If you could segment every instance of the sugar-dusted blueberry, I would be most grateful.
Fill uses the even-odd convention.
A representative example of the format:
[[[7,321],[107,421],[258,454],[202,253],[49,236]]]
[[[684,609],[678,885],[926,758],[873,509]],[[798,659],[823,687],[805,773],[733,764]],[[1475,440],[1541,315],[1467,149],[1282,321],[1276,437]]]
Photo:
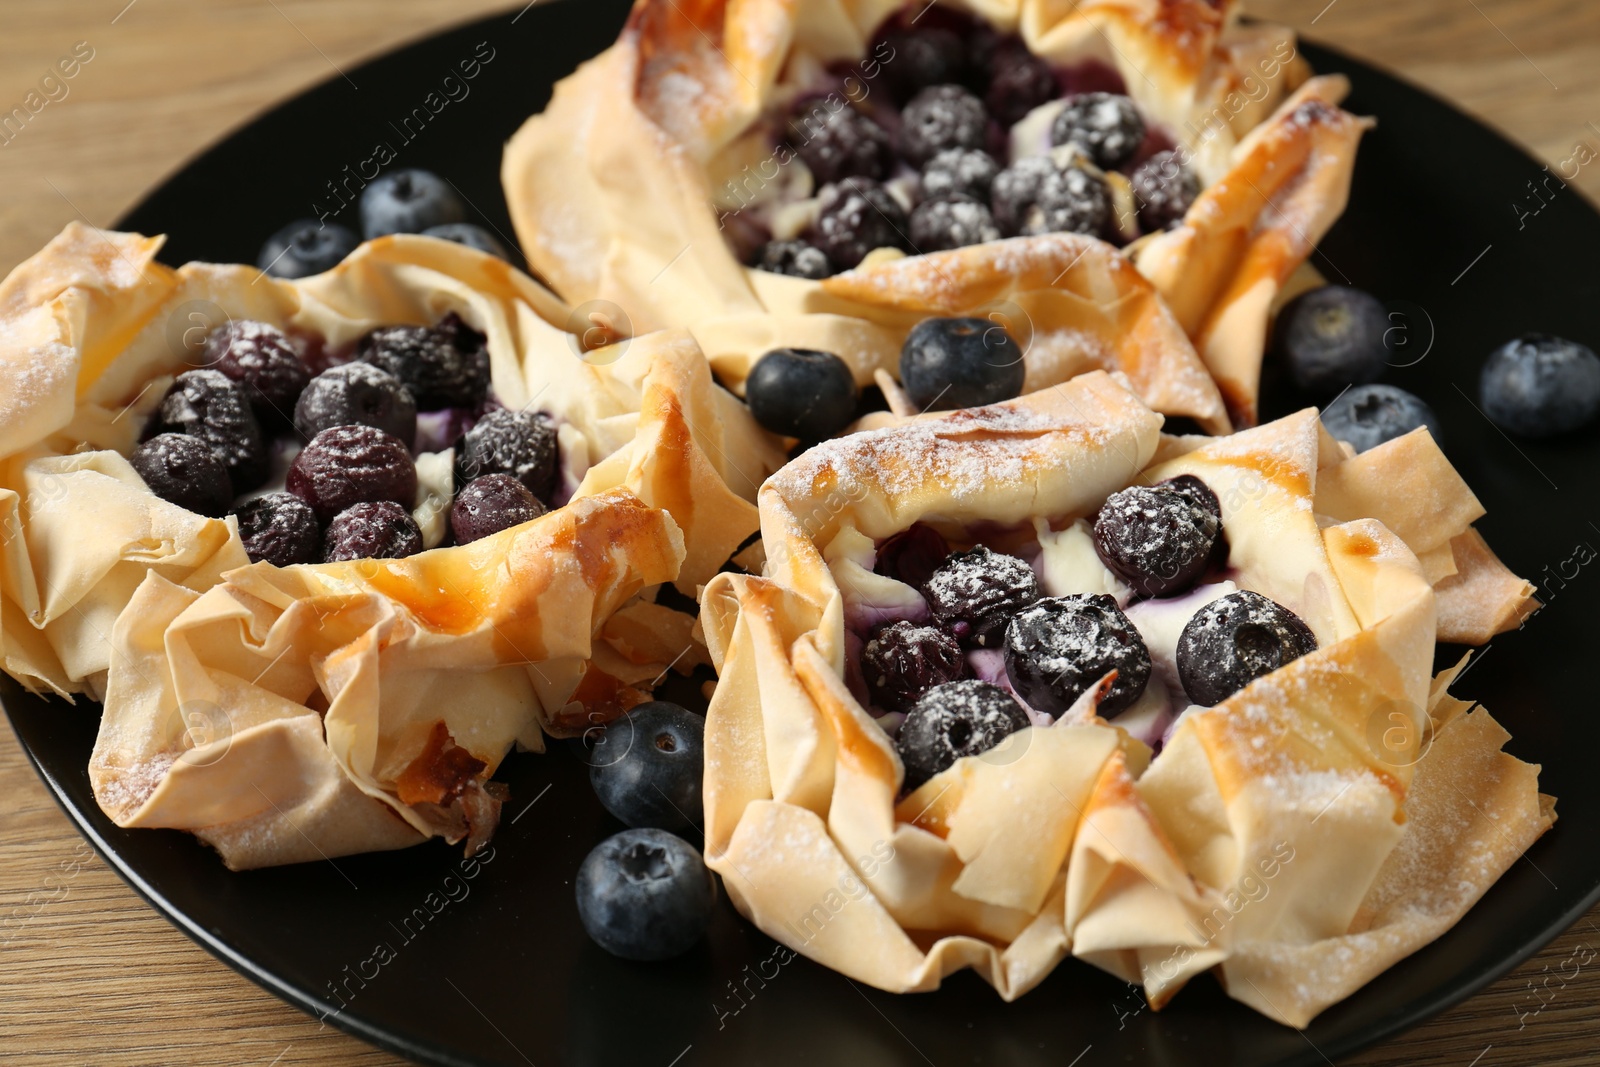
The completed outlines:
[[[875,705],[891,710],[905,710],[923,693],[934,686],[960,679],[965,673],[965,659],[959,643],[953,636],[936,626],[920,625],[901,620],[882,628],[867,643],[862,653],[861,664],[869,696]]]
[[[323,562],[338,562],[362,559],[396,559],[418,554],[424,550],[422,534],[411,512],[392,500],[358,502],[341,511],[328,523],[323,542]]]
[[[1579,343],[1550,335],[1532,333],[1506,343],[1492,353],[1480,374],[1479,401],[1486,414],[1505,431],[1527,438],[1544,438],[1570,432],[1590,424],[1600,412],[1600,359],[1592,349]]]
[[[217,369],[199,369],[179,374],[162,402],[159,414],[162,429],[189,434],[206,442],[217,454],[228,471],[235,496],[260,486],[268,477],[270,466],[263,434],[244,388]]]
[[[1199,181],[1186,165],[1179,153],[1173,150],[1165,150],[1155,153],[1133,170],[1130,181],[1141,226],[1148,232],[1166,230],[1181,221],[1199,194]]]
[[[1350,443],[1359,453],[1426,426],[1436,441],[1441,437],[1437,417],[1428,405],[1413,394],[1392,385],[1370,384],[1352,387],[1339,396],[1322,411],[1322,423],[1334,438]]]
[[[311,380],[300,396],[294,410],[294,425],[306,441],[325,430],[338,425],[370,425],[409,444],[416,438],[417,414],[415,399],[396,377],[372,364],[358,362],[333,367]]]
[[[925,164],[921,173],[921,188],[924,199],[933,199],[955,195],[964,195],[988,202],[994,181],[1001,168],[993,156],[983,150],[956,148],[940,152]]]
[[[1042,598],[1013,616],[1006,629],[1003,648],[1007,675],[1019,695],[1037,710],[1059,715],[1113,670],[1118,674],[1099,704],[1099,714],[1109,719],[1134,704],[1144,692],[1153,669],[1150,655],[1138,631],[1110,596],[1098,593]]]
[[[282,331],[266,323],[249,320],[233,320],[215,329],[207,338],[203,357],[205,363],[243,386],[259,422],[265,425],[286,426],[290,421],[299,397],[312,375],[292,342]]]
[[[889,135],[877,122],[837,97],[820,98],[810,97],[798,102],[791,114],[788,129],[789,143],[811,171],[819,186],[852,178],[882,180],[890,174],[894,165],[894,153]]]
[[[999,240],[1001,236],[988,205],[961,193],[948,196],[925,200],[914,209],[910,218],[910,238],[912,246],[921,253],[949,250]]]
[[[938,567],[921,589],[935,621],[959,639],[965,647],[996,647],[1011,617],[1040,597],[1037,578],[1028,564],[1014,556],[995,552],[982,545],[954,554]]]
[[[1126,96],[1094,91],[1072,97],[1052,126],[1052,141],[1057,146],[1073,144],[1083,151],[1095,165],[1105,170],[1115,169],[1131,159],[1144,140],[1146,133],[1145,123],[1132,99]]]
[[[515,478],[543,501],[549,502],[558,472],[559,447],[556,427],[546,415],[536,412],[496,409],[487,413],[462,435],[456,446],[456,481],[461,485],[488,474],[506,474]]]
[[[242,543],[252,562],[266,561],[280,567],[317,562],[321,556],[322,534],[315,512],[301,499],[287,492],[277,492],[258,497],[235,508]]]
[[[451,529],[458,544],[467,544],[533,520],[546,513],[546,508],[522,482],[507,474],[487,474],[472,480],[454,496],[450,513]]]
[[[986,144],[988,116],[982,100],[961,85],[943,84],[922,89],[906,106],[901,115],[900,152],[915,166],[921,166],[943,151],[954,149],[980,150]]]
[[[668,701],[651,701],[636,706],[624,716],[607,724],[590,760],[590,781],[602,805],[616,818],[633,828],[649,827],[675,832],[698,830],[703,819],[701,787],[704,763],[704,718]]]
[[[1392,325],[1384,305],[1373,295],[1347,286],[1329,285],[1303,293],[1288,303],[1279,313],[1275,326],[1273,347],[1287,365],[1292,380],[1301,390],[1331,395],[1347,387],[1373,382],[1382,374],[1388,357],[1387,335]]]
[[[895,743],[905,769],[904,791],[910,792],[965,757],[980,756],[1031,723],[1026,712],[1004,688],[981,680],[961,680],[941,684],[925,692],[912,707],[898,733]]]
[[[313,219],[302,219],[290,224],[272,235],[263,246],[258,256],[257,267],[270,276],[285,279],[295,279],[322,273],[335,267],[360,244],[358,235],[346,227]]]
[[[1204,507],[1193,491],[1186,493],[1166,485],[1129,487],[1108,497],[1095,519],[1093,533],[1094,546],[1103,563],[1142,596],[1159,597],[1178,593],[1192,585],[1206,569],[1213,556],[1221,530],[1217,509]],[[1210,491],[1200,482],[1200,491]]]
[[[485,337],[452,312],[433,327],[407,326],[382,327],[366,335],[358,345],[359,358],[392,374],[410,391],[420,410],[429,411],[450,407],[473,408],[484,402],[490,387],[490,363]]]
[[[438,175],[419,169],[403,169],[380,176],[363,190],[360,201],[360,214],[364,236],[369,239],[395,233],[420,233],[433,227],[465,221],[466,205],[450,184]]]
[[[1211,707],[1230,697],[1251,682],[1318,648],[1310,628],[1292,611],[1253,591],[1241,590],[1226,595],[1202,607],[1185,626],[1177,643],[1176,658],[1180,681],[1191,702]]]
[[[503,243],[492,233],[483,227],[475,224],[463,222],[453,222],[430,227],[422,231],[423,235],[437,238],[459,244],[493,256],[502,260],[508,260],[509,256]]]
[[[1047,61],[1031,52],[1021,39],[1013,36],[1001,39],[992,51],[990,66],[992,73],[985,96],[985,103],[991,115],[1004,127],[1010,128],[1036,108],[1060,96],[1060,86],[1051,65]]]
[[[835,272],[833,265],[826,253],[816,246],[801,240],[770,241],[761,247],[754,264],[758,270],[813,280],[819,280],[832,276]]]
[[[201,438],[170,432],[157,435],[140,444],[130,457],[130,463],[153,494],[164,500],[206,517],[220,517],[225,514],[234,495],[226,468],[217,453]]]
[[[874,567],[875,573],[889,577],[920,589],[950,554],[949,546],[944,537],[933,527],[919,521],[906,530],[892,536],[879,547]]]
[[[823,250],[834,265],[842,269],[854,269],[869,252],[879,248],[906,249],[909,221],[905,210],[897,199],[883,186],[867,179],[853,178],[822,190],[819,206],[819,214],[813,229],[813,243]]]
[[[768,352],[756,362],[745,384],[745,398],[756,421],[772,432],[810,442],[823,440],[834,435],[852,420],[860,393],[849,366],[838,355],[814,350],[785,348]]]
[[[1111,196],[1104,180],[1077,165],[1060,166],[1048,156],[1024,158],[998,175],[991,190],[991,203],[996,220],[1004,234],[1033,236],[1058,232],[1100,235],[1111,220]]]
[[[963,81],[968,69],[968,52],[966,44],[956,32],[944,26],[895,25],[888,28],[881,34],[871,53],[880,63],[881,77],[895,101],[902,104],[926,87]]]
[[[952,410],[1001,402],[1020,395],[1025,378],[1024,352],[1003,326],[982,318],[940,318],[924,320],[911,330],[904,342],[899,367],[901,383],[911,401],[922,410]]]
[[[344,425],[321,431],[296,456],[287,474],[287,490],[311,506],[324,523],[359,502],[391,501],[408,509],[414,505],[417,491],[416,467],[404,442],[375,428],[362,425]]]
[[[624,830],[600,843],[585,857],[574,882],[579,919],[589,936],[606,951],[621,958],[642,961],[666,960],[688,951],[706,932],[717,896],[716,881],[696,848],[665,830],[644,828]]]

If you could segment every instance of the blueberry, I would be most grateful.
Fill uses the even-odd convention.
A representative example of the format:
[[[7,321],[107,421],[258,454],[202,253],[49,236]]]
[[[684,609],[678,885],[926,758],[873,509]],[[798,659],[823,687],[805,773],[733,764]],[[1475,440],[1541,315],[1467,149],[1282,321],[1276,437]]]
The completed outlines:
[[[924,320],[911,330],[903,346],[899,367],[901,382],[912,402],[921,410],[950,410],[994,404],[1020,395],[1026,374],[1022,350],[1003,327],[981,318],[940,318]]]
[[[1020,696],[1037,710],[1059,715],[1114,669],[1118,674],[1099,705],[1099,714],[1108,719],[1132,706],[1144,693],[1152,671],[1152,661],[1140,634],[1109,595],[1078,594],[1070,596],[1040,599],[1013,616],[1006,629],[1003,648],[1007,675]]]
[[[800,102],[792,113],[789,125],[789,143],[811,171],[819,186],[851,178],[881,180],[890,174],[894,165],[894,154],[889,136],[880,125],[863,113],[833,98],[826,99],[810,98]]]
[[[1183,628],[1175,653],[1180,680],[1190,700],[1202,706],[1215,706],[1255,680],[1318,648],[1315,636],[1298,616],[1270,599],[1252,591],[1241,590],[1226,595],[1202,607]]]
[[[410,512],[392,500],[358,502],[338,513],[329,523],[324,537],[323,558],[324,562],[337,562],[361,559],[380,559],[403,558],[422,552],[424,547],[421,531]]]
[[[988,202],[994,181],[1001,169],[997,161],[985,151],[955,148],[938,153],[924,165],[921,176],[921,188],[924,198],[932,199],[954,195],[966,195]]]
[[[1345,286],[1331,285],[1305,292],[1288,303],[1279,314],[1274,331],[1274,347],[1286,361],[1292,379],[1299,388],[1315,393],[1332,394],[1348,386],[1370,383],[1382,375],[1388,353],[1386,338],[1391,323],[1384,305],[1369,293]]]
[[[986,144],[988,116],[982,101],[961,85],[943,84],[922,89],[903,110],[900,137],[901,152],[912,164],[919,167],[944,151],[954,149],[979,150]]]
[[[1355,386],[1338,397],[1322,411],[1322,423],[1332,436],[1353,446],[1361,453],[1425,425],[1436,441],[1439,437],[1439,426],[1433,410],[1416,396],[1398,387],[1382,384]]]
[[[943,536],[934,528],[922,523],[915,523],[908,529],[887,539],[879,548],[874,568],[875,573],[889,577],[920,589],[950,554],[949,547]]]
[[[861,657],[861,664],[869,695],[874,705],[891,710],[906,710],[923,693],[937,685],[961,679],[965,672],[965,661],[959,642],[949,634],[934,626],[918,625],[902,620],[884,627],[866,644]]]
[[[417,487],[415,467],[405,443],[373,427],[347,424],[321,431],[297,454],[287,474],[287,490],[306,502],[325,523],[357,503],[389,500],[408,510],[415,502]]]
[[[1095,165],[1104,170],[1115,169],[1130,160],[1144,140],[1146,133],[1145,123],[1130,97],[1102,92],[1093,92],[1072,97],[1052,126],[1052,142],[1057,146],[1073,144],[1083,151]]]
[[[209,368],[179,374],[160,405],[159,419],[163,430],[185,433],[205,441],[217,454],[228,471],[235,496],[260,486],[269,475],[270,466],[263,435],[244,388],[221,372]]]
[[[1059,167],[1049,156],[1024,158],[997,176],[991,190],[991,203],[996,221],[1004,234],[1034,236],[1057,232],[1100,235],[1111,220],[1111,196],[1104,181],[1078,166]]]
[[[985,102],[989,112],[1003,127],[1010,128],[1034,109],[1057,98],[1061,92],[1055,73],[1047,61],[1031,52],[1020,38],[1008,37],[999,42],[993,50],[991,61],[992,74],[985,96]]]
[[[457,493],[451,507],[450,518],[451,529],[458,544],[466,544],[533,520],[546,513],[546,508],[523,483],[508,474],[487,474],[473,480]]]
[[[1181,221],[1199,194],[1199,181],[1176,150],[1163,150],[1152,155],[1133,171],[1130,180],[1140,223],[1147,232],[1161,231],[1174,226]]]
[[[915,250],[924,253],[949,250],[999,240],[1001,235],[988,206],[969,196],[957,194],[950,196],[925,200],[914,209],[910,218],[910,241]]]
[[[509,256],[505,247],[497,237],[486,229],[475,224],[462,222],[453,222],[430,227],[422,231],[423,235],[437,238],[459,244],[493,256],[502,260],[508,260]]]
[[[1031,725],[1025,711],[1003,687],[972,679],[941,684],[925,692],[909,712],[898,733],[895,743],[905,769],[904,791],[912,791],[962,758],[981,755],[997,746],[1010,735]]]
[[[307,442],[324,430],[343,425],[368,425],[408,443],[416,438],[417,413],[415,400],[397,378],[376,366],[357,362],[331,368],[310,381],[294,407],[294,425]]]
[[[1528,334],[1497,349],[1489,358],[1481,374],[1479,392],[1482,409],[1498,425],[1510,433],[1530,438],[1549,437],[1576,430],[1592,422],[1600,408],[1600,360],[1591,349],[1579,343],[1544,334]]]
[[[836,272],[826,253],[805,241],[790,240],[770,242],[762,246],[757,255],[755,266],[762,271],[815,280],[820,280],[831,276]]]
[[[283,332],[268,324],[249,320],[234,320],[214,330],[207,338],[203,357],[207,365],[242,385],[258,419],[263,425],[287,426],[302,391],[311,378],[311,373],[291,341]]]
[[[327,224],[314,219],[302,219],[288,225],[271,236],[263,246],[258,256],[257,266],[270,276],[285,279],[296,279],[324,272],[336,266],[358,246],[360,238],[348,228],[337,224]]]
[[[1189,475],[1192,485],[1186,494],[1168,485],[1136,486],[1114,493],[1106,500],[1094,522],[1093,539],[1100,560],[1142,596],[1163,597],[1183,591],[1198,579],[1211,561],[1221,533],[1220,508],[1214,496],[1203,483]]]
[[[487,474],[505,474],[514,477],[543,502],[550,502],[558,473],[559,449],[555,425],[542,413],[496,409],[485,414],[457,441],[455,477],[459,486]]]
[[[580,920],[591,938],[606,951],[625,959],[644,961],[664,960],[683,954],[701,938],[709,924],[717,893],[715,880],[695,848],[669,832],[652,828],[628,829],[605,840],[587,855],[578,872],[575,889]]]
[[[904,102],[928,86],[962,81],[967,72],[968,58],[966,45],[958,34],[945,27],[898,26],[887,29],[875,43],[871,54],[882,61],[881,71],[890,94],[897,102]]]
[[[1028,564],[1013,556],[994,552],[982,545],[954,554],[938,567],[921,588],[935,622],[958,638],[964,646],[992,647],[997,644],[1010,618],[1039,598],[1037,578]]]
[[[315,512],[304,501],[286,491],[266,495],[247,502],[235,509],[241,537],[245,549],[252,562],[265,561],[281,567],[318,562],[322,548],[322,535]]]
[[[154,495],[203,516],[220,517],[225,514],[233,495],[227,469],[215,451],[200,438],[178,433],[162,433],[140,444],[130,458],[131,465]]]
[[[824,189],[820,197],[819,214],[813,232],[813,243],[823,251],[834,265],[842,269],[854,269],[869,252],[879,248],[906,249],[909,222],[905,209],[881,184],[861,178],[854,178]]]
[[[605,727],[603,743],[594,750],[590,771],[590,781],[605,810],[632,828],[648,827],[675,832],[698,828],[703,816],[701,790],[704,762],[704,718],[665,700],[640,704]]]
[[[484,335],[466,325],[454,312],[434,327],[393,326],[376,329],[361,340],[358,348],[360,360],[374,364],[394,376],[410,391],[420,410],[428,411],[451,407],[476,408],[487,397],[491,383],[489,356]]]
[[[811,350],[787,348],[768,352],[757,361],[746,382],[745,394],[751,413],[759,424],[772,432],[810,442],[825,440],[844,428],[852,420],[859,397],[859,391],[849,366],[835,354]]]
[[[364,235],[368,240],[394,233],[419,233],[434,227],[464,221],[466,213],[462,199],[445,180],[430,172],[418,169],[403,169],[380,176],[365,188],[360,199],[360,215]]]

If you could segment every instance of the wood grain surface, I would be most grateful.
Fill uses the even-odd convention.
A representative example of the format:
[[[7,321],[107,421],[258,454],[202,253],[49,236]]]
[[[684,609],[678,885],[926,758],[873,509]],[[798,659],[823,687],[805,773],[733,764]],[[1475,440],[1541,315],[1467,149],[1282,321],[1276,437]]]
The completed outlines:
[[[32,253],[73,217],[105,225],[204,146],[275,102],[346,67],[443,26],[518,5],[492,0],[0,0],[0,114],[19,104],[52,65],[82,41],[94,50],[61,99],[52,101],[0,147],[0,273]],[[393,1065],[401,1061],[304,1016],[219,963],[149,909],[80,840],[35,776],[8,728],[0,732],[0,1060],[32,1065]],[[1294,25],[1309,36],[1389,67],[1498,127],[1556,166],[1581,146],[1600,154],[1600,10],[1586,0],[1248,0],[1250,12]],[[1396,1040],[1343,1062],[1368,1067],[1488,1067],[1528,1064],[1574,1067],[1600,1061],[1600,919],[1600,908],[1523,966],[1476,997]],[[1600,166],[1588,166],[1570,183],[1600,201]]]

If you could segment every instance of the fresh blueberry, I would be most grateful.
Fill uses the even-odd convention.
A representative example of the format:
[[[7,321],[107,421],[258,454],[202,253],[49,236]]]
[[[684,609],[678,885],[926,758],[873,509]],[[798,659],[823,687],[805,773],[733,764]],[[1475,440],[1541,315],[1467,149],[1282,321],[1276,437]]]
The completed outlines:
[[[1031,52],[1021,38],[1009,37],[1001,40],[993,50],[990,62],[992,74],[985,97],[988,112],[1004,127],[1010,128],[1036,108],[1060,96],[1060,88],[1054,71],[1047,61]]]
[[[415,400],[397,378],[373,364],[357,362],[334,367],[312,379],[302,393],[294,409],[294,425],[307,442],[324,430],[343,425],[365,425],[374,427],[405,442],[412,442],[416,437],[417,413]]]
[[[422,231],[423,235],[437,238],[459,244],[493,256],[502,260],[508,260],[509,256],[505,247],[497,237],[485,228],[472,223],[454,222],[430,227]]]
[[[946,27],[922,26],[891,26],[880,36],[871,53],[881,61],[881,72],[891,96],[901,104],[928,86],[962,81],[967,71],[968,58],[966,45],[957,33]]]
[[[933,626],[919,625],[902,620],[884,627],[866,644],[861,657],[861,664],[869,695],[875,705],[891,710],[906,710],[923,693],[934,686],[961,679],[965,672],[965,661],[959,642],[945,631]]]
[[[1255,592],[1240,590],[1226,595],[1202,607],[1182,629],[1175,656],[1180,680],[1189,699],[1200,706],[1214,706],[1236,693],[1251,682],[1318,648],[1315,637],[1303,621],[1290,610]]]
[[[329,428],[316,435],[296,456],[286,477],[287,490],[311,506],[320,520],[327,522],[343,511],[361,502],[390,501],[408,509],[415,504],[417,485],[415,466],[405,443],[371,426],[348,425]]]
[[[698,828],[703,817],[701,790],[704,764],[704,718],[665,700],[642,703],[605,727],[603,742],[594,749],[589,778],[600,801],[610,813],[632,828],[646,827],[677,832]]]
[[[249,320],[234,320],[214,330],[207,338],[204,354],[205,363],[243,386],[258,420],[266,426],[287,426],[299,397],[312,375],[291,341],[283,332],[268,324]]]
[[[921,523],[915,523],[908,529],[892,536],[879,547],[874,569],[875,573],[889,577],[920,589],[951,553],[944,537],[934,527]]]
[[[533,520],[546,513],[546,508],[522,482],[507,474],[487,474],[473,480],[457,493],[451,507],[450,518],[451,529],[458,544],[466,544]]]
[[[1099,714],[1109,719],[1132,705],[1143,695],[1152,671],[1152,661],[1140,634],[1109,595],[1080,594],[1041,599],[1014,615],[1006,628],[1003,648],[1007,675],[1017,692],[1035,709],[1059,715],[1114,669],[1118,674],[1099,705]]]
[[[605,950],[621,958],[642,961],[664,960],[683,954],[703,936],[709,924],[717,895],[716,882],[696,849],[680,838],[659,828],[628,829],[603,841],[590,852],[578,870],[575,889],[580,920],[591,938]]]
[[[322,548],[322,535],[315,512],[304,502],[287,491],[269,494],[244,503],[235,509],[243,545],[252,562],[265,561],[281,567],[318,562]]]
[[[411,513],[392,500],[359,502],[342,511],[329,522],[324,538],[323,562],[337,562],[361,559],[399,559],[424,551],[422,534]]]
[[[314,219],[302,219],[288,225],[271,236],[263,246],[258,256],[257,266],[270,276],[285,279],[296,279],[325,272],[336,266],[360,244],[360,238],[348,228],[337,224],[327,224]]]
[[[1292,378],[1299,388],[1313,393],[1332,394],[1348,386],[1370,383],[1382,375],[1388,353],[1386,338],[1391,323],[1384,305],[1369,293],[1345,286],[1329,285],[1303,293],[1291,301],[1281,310],[1274,329],[1274,347],[1286,361]]]
[[[1012,236],[1033,236],[1058,232],[1100,235],[1106,228],[1112,216],[1111,197],[1105,181],[1078,166],[1059,166],[1048,156],[1024,158],[996,176],[991,193],[993,214],[1003,233]]]
[[[898,733],[895,743],[905,769],[904,791],[911,792],[931,778],[952,766],[960,757],[979,756],[997,746],[1010,735],[1031,725],[1025,711],[1004,688],[975,679],[944,683],[925,692],[909,712]]]
[[[813,243],[823,251],[834,265],[847,270],[856,267],[867,254],[878,248],[906,249],[909,221],[905,209],[881,184],[861,178],[853,178],[824,189],[820,197],[818,217],[813,230]]]
[[[1322,411],[1322,423],[1334,438],[1350,443],[1358,452],[1363,452],[1425,426],[1437,441],[1440,435],[1437,418],[1431,408],[1416,396],[1398,387],[1382,384],[1355,386],[1339,396]]]
[[[890,174],[894,165],[894,154],[889,135],[880,125],[863,113],[835,99],[808,98],[799,103],[792,114],[788,131],[790,144],[812,173],[818,185],[840,182],[847,178],[882,180]]]
[[[1171,149],[1155,153],[1133,170],[1130,180],[1140,222],[1145,231],[1154,232],[1168,229],[1181,221],[1199,194],[1199,181],[1177,152]]]
[[[820,249],[804,241],[789,240],[785,241],[773,241],[763,245],[758,253],[755,265],[758,270],[813,280],[819,280],[832,276],[835,272],[829,257]]]
[[[1001,169],[995,158],[984,151],[958,148],[944,151],[934,156],[923,168],[921,176],[921,189],[925,200],[956,195],[964,195],[988,202],[994,181]]]
[[[1107,566],[1143,596],[1164,597],[1183,591],[1197,580],[1212,560],[1221,532],[1219,503],[1202,482],[1190,476],[1191,488],[1187,494],[1169,485],[1135,486],[1112,494],[1105,502],[1094,522],[1093,539],[1098,555]]]
[[[381,327],[363,338],[358,347],[360,360],[374,364],[394,376],[410,391],[420,410],[429,411],[450,407],[475,408],[487,397],[491,383],[489,356],[484,335],[465,324],[453,311],[434,327],[404,326]]]
[[[209,517],[220,517],[226,513],[233,494],[227,469],[215,451],[200,438],[171,432],[157,435],[139,445],[130,458],[130,464],[156,496],[185,509]]]
[[[543,413],[496,409],[487,413],[465,432],[456,445],[456,479],[459,486],[488,474],[506,474],[516,479],[543,502],[550,501],[558,471],[559,448],[556,427]]]
[[[159,419],[163,430],[189,434],[206,442],[217,454],[228,471],[235,496],[260,486],[269,475],[270,467],[263,434],[244,388],[217,369],[199,369],[179,374],[160,405]]]
[[[950,410],[994,404],[1021,395],[1026,372],[1022,350],[1003,327],[981,318],[940,318],[924,320],[911,330],[903,346],[899,367],[901,383],[911,401],[921,410]]]
[[[1497,425],[1509,432],[1528,438],[1545,438],[1569,432],[1590,424],[1600,412],[1600,360],[1592,349],[1576,342],[1541,334],[1529,334],[1502,346],[1491,354],[1481,373],[1479,392],[1482,409]]]
[[[1102,92],[1094,92],[1072,97],[1052,126],[1052,141],[1057,146],[1073,144],[1083,151],[1095,165],[1104,170],[1115,169],[1130,160],[1145,139],[1145,123],[1130,97]]]
[[[1036,576],[1028,564],[1014,556],[994,552],[982,545],[954,554],[938,567],[921,588],[935,622],[959,639],[964,646],[992,647],[998,645],[1003,631],[1012,616],[1038,599],[1039,590]]]
[[[919,92],[903,110],[900,138],[901,153],[915,166],[920,167],[942,152],[954,149],[979,150],[986,144],[988,116],[982,100],[960,85],[945,84],[931,86]]]
[[[967,195],[955,194],[950,196],[925,200],[914,209],[910,218],[910,238],[912,246],[922,253],[951,250],[1001,239],[1000,232],[987,205]]]
[[[849,367],[838,355],[813,350],[786,348],[768,352],[757,361],[746,382],[744,396],[757,423],[772,432],[810,442],[825,440],[844,428],[852,420],[860,393]]]
[[[380,176],[365,188],[360,199],[360,211],[363,233],[368,240],[394,233],[420,233],[433,227],[464,221],[466,213],[462,200],[449,183],[433,173],[418,169],[403,169]]]

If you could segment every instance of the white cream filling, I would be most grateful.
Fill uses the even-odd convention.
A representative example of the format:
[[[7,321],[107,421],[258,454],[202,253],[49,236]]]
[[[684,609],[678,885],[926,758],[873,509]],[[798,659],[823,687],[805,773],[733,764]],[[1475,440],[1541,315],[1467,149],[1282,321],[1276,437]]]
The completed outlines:
[[[418,490],[413,516],[421,532],[425,549],[437,548],[446,538],[454,488],[454,448],[448,448],[440,452],[424,453],[418,456],[415,462]]]

